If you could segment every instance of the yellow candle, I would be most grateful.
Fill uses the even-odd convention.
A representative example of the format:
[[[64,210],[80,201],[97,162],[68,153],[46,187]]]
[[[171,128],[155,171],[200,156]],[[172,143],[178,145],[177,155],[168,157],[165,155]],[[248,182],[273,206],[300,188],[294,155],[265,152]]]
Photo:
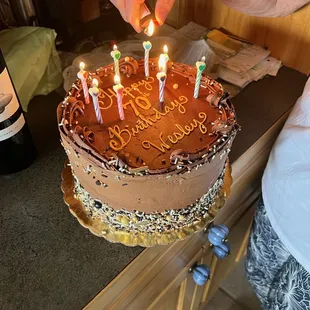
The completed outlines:
[[[113,46],[113,51],[111,51],[111,54],[110,52],[112,59],[113,57],[114,63],[114,70],[116,75],[120,76],[119,64],[119,60],[121,56],[120,50],[119,52],[116,45]]]
[[[114,79],[115,85],[113,86],[113,90],[115,91],[117,98],[118,107],[119,115],[120,119],[123,120],[125,119],[123,106],[122,101],[124,88],[122,84],[121,86],[120,79],[119,75],[115,75]]]
[[[157,74],[157,78],[159,81],[159,98],[160,106],[161,110],[163,110],[164,98],[164,91],[166,80],[166,60],[164,55],[162,53],[159,58],[159,62],[158,64],[159,68],[159,72]]]
[[[80,70],[77,75],[78,77],[81,81],[84,95],[85,103],[88,104],[89,104],[89,96],[87,82],[86,78],[87,74],[87,72],[83,69],[85,69],[85,65],[84,62],[80,62],[79,66]]]
[[[168,53],[168,48],[166,44],[163,49],[163,52],[165,53],[163,53],[165,61],[165,72],[167,72],[167,63],[169,60],[170,59]]]

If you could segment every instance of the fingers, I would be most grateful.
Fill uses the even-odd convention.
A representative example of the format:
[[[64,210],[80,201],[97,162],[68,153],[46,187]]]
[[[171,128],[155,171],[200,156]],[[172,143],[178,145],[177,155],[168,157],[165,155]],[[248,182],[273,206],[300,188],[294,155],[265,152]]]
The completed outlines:
[[[165,21],[174,4],[175,0],[158,0],[156,4],[155,11],[155,15],[158,22],[161,26]]]
[[[127,20],[133,27],[137,32],[141,32],[142,28],[140,24],[140,16],[141,4],[144,3],[144,0],[127,0],[126,3],[127,7],[126,8],[127,16]]]
[[[128,22],[127,17],[126,7],[126,3],[125,0],[110,0],[110,1],[119,11],[123,19],[127,22]]]

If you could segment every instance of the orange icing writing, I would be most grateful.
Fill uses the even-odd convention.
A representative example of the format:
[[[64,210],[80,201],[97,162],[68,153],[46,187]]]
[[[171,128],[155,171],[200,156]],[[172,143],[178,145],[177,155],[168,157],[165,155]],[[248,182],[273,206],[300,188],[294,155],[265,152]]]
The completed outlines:
[[[177,107],[178,111],[182,114],[185,114],[186,110],[184,106],[184,104],[188,102],[188,98],[184,96],[180,96],[178,100],[176,98],[175,100],[170,102],[170,105],[165,105],[164,110],[164,112],[159,112],[156,108],[152,108],[155,113],[155,120],[151,118],[149,119],[153,122],[155,122],[161,118],[161,116],[166,116],[169,112],[175,110]],[[143,109],[143,110],[147,110],[151,108],[151,104],[149,100],[145,97],[139,96],[133,101],[134,100],[129,100],[127,103],[123,104],[123,105],[126,110],[129,105],[133,110],[137,117],[139,117],[140,113],[137,107],[137,106]]]
[[[178,100],[176,99],[169,103],[171,104],[165,106],[165,111],[161,112],[154,108],[153,109],[155,113],[155,117],[146,117],[140,114],[135,104],[136,104],[141,108],[145,110],[151,105],[149,101],[144,97],[137,97],[134,102],[131,99],[129,105],[132,106],[133,110],[138,112],[136,114],[138,117],[136,124],[132,128],[128,129],[122,129],[117,125],[108,128],[108,131],[110,139],[109,146],[115,151],[119,151],[123,149],[131,140],[132,136],[136,136],[139,132],[144,130],[152,126],[164,116],[176,109],[183,115],[186,111],[184,104],[188,102],[188,98],[184,96],[180,96]],[[141,105],[141,101],[145,103],[145,106]]]
[[[163,153],[164,153],[171,148],[163,139],[163,133],[160,133],[159,138],[161,143],[159,144],[161,145],[157,145],[147,140],[142,142],[142,146],[146,149],[153,147],[157,149]]]
[[[119,126],[115,125],[113,128],[109,127],[108,129],[109,137],[113,140],[110,140],[109,144],[112,149],[116,151],[120,151],[121,150],[130,142],[131,138],[131,134],[129,130],[128,129],[124,129],[120,130]],[[117,138],[115,139],[112,138]]]
[[[130,87],[126,87],[125,86],[123,94],[125,98],[127,96],[133,99],[143,96],[144,94],[142,90],[141,92],[141,88],[144,87],[143,90],[151,91],[153,89],[151,84],[156,80],[152,77],[150,77],[146,80],[141,80],[137,82],[130,85]],[[107,90],[100,89],[99,98],[99,102],[101,106],[101,109],[106,109],[110,108],[114,100],[117,98],[115,93],[111,88],[105,89]],[[137,96],[138,93],[138,97]]]
[[[147,110],[151,108],[151,104],[149,100],[145,97],[141,96],[137,96],[134,101],[132,100],[130,100],[124,104],[123,105],[124,109],[127,109],[127,106],[131,106],[131,107],[136,115],[137,117],[140,113],[138,109],[137,110],[137,106],[138,106],[144,110]]]
[[[175,124],[175,127],[180,131],[178,132],[174,132],[170,135],[167,136],[168,141],[173,144],[177,144],[180,141],[186,136],[189,136],[197,127],[203,135],[207,133],[207,128],[204,124],[207,119],[207,114],[203,112],[199,112],[198,116],[201,120],[198,120],[194,118],[191,123],[182,126],[178,124]],[[156,148],[158,150],[163,153],[164,153],[171,148],[170,147],[162,138],[163,134],[161,132],[159,136],[160,143],[161,144],[157,145],[147,140],[146,140],[142,142],[142,146],[146,149],[150,149],[152,147]]]

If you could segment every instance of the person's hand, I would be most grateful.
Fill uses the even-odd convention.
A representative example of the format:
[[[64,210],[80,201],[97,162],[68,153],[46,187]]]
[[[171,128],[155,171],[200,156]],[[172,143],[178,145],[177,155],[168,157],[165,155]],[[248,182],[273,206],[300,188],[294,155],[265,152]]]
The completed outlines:
[[[175,2],[175,0],[158,0],[156,4],[155,11],[155,15],[156,19],[160,25],[163,25],[167,17],[173,6]]]
[[[137,32],[141,32],[142,28],[140,23],[141,17],[145,9],[144,0],[110,0],[120,12],[124,20],[132,25]],[[159,24],[162,25],[165,21],[168,14],[172,8],[174,4],[175,0],[158,0],[156,4],[155,11],[155,16]]]

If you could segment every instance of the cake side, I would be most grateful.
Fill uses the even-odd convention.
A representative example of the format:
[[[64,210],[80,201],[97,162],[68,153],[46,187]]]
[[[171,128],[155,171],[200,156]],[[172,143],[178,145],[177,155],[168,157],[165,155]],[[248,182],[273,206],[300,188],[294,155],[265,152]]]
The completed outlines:
[[[221,150],[208,163],[208,158],[203,158],[187,165],[185,168],[170,173],[151,175],[128,175],[115,170],[108,170],[100,166],[100,162],[89,156],[89,154],[72,143],[66,136],[62,135],[63,145],[70,161],[73,173],[92,198],[104,203],[117,210],[123,209],[132,211],[136,210],[148,213],[157,212],[161,212],[165,210],[180,209],[189,206],[204,195],[215,183],[223,171],[225,164],[233,139],[229,140]]]

